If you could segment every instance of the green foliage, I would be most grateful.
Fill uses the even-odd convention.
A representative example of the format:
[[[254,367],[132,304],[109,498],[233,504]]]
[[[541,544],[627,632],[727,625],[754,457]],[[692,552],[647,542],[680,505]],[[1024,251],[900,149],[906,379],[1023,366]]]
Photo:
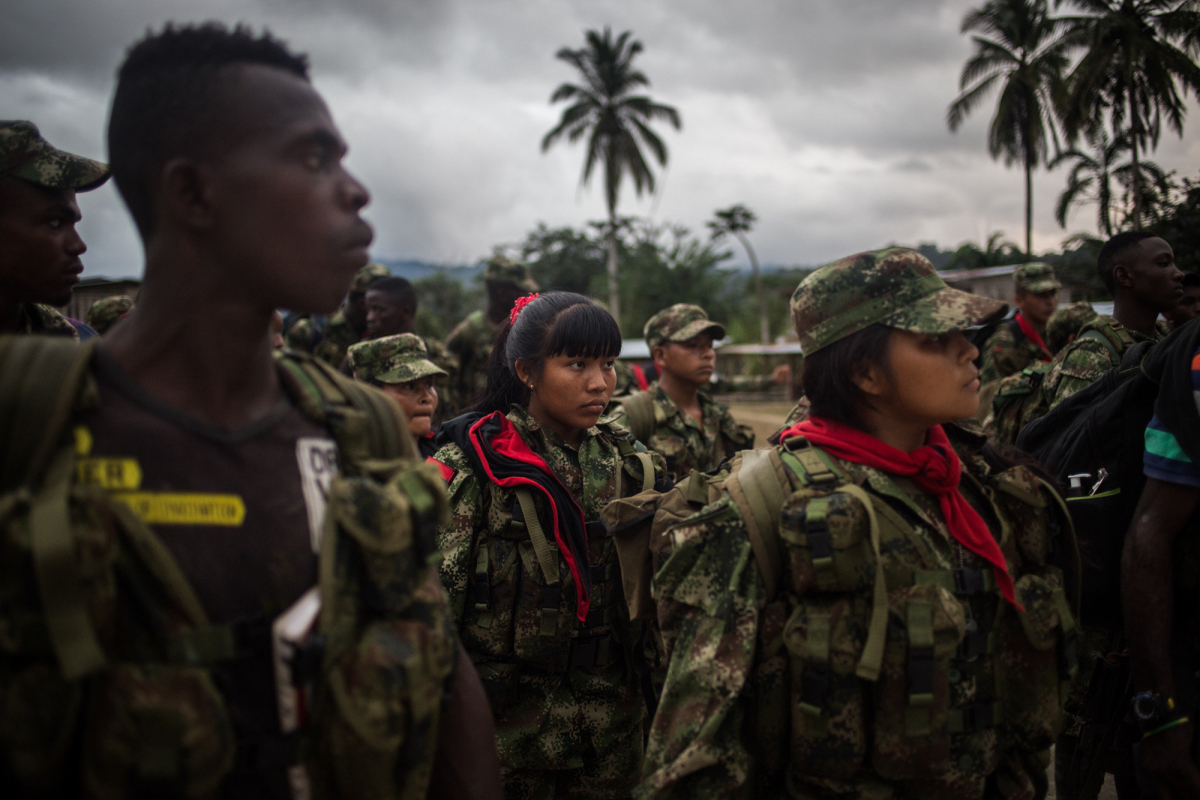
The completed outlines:
[[[458,323],[481,304],[483,293],[481,289],[474,286],[468,288],[459,280],[443,272],[439,272],[413,282],[418,298],[418,309],[415,321],[417,332],[438,339],[444,339]]]
[[[1014,243],[1003,239],[1003,232],[996,231],[989,236],[984,249],[968,241],[958,247],[944,267],[949,270],[984,268],[988,267],[1023,263],[1029,260]]]
[[[1161,236],[1170,243],[1175,253],[1177,266],[1186,272],[1200,272],[1200,179],[1196,180],[1184,179],[1181,199],[1167,210],[1149,229]]]
[[[529,265],[533,277],[543,289],[569,291],[597,297],[603,290],[605,256],[604,244],[598,234],[592,234],[569,227],[550,229],[542,222],[536,228],[528,233],[524,241],[514,246],[523,261]]]

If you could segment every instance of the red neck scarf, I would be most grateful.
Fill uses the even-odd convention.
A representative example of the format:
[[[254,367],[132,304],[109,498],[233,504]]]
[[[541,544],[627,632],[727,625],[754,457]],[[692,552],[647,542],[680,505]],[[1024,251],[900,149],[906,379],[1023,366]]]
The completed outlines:
[[[1020,311],[1014,316],[1017,322],[1023,335],[1037,345],[1043,351],[1039,356],[1040,360],[1044,362],[1050,362],[1052,359],[1049,354],[1049,350],[1042,338]]]
[[[803,421],[781,433],[780,441],[796,436],[802,436],[831,455],[841,459],[912,479],[920,489],[938,500],[942,514],[952,536],[956,541],[991,564],[997,584],[1005,599],[1023,611],[1015,599],[1013,583],[1002,552],[980,515],[965,499],[958,489],[961,475],[961,463],[941,426],[933,426],[928,433],[927,444],[910,453],[903,452],[858,429],[824,418],[810,416]]]

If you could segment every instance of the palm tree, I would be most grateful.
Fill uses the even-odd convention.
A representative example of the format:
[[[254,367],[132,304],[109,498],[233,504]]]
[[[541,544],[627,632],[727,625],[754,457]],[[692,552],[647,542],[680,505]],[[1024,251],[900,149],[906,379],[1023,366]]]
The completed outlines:
[[[945,269],[949,270],[966,269],[976,269],[1018,263],[1024,260],[1018,246],[1004,239],[1003,231],[996,231],[989,235],[983,249],[971,242],[960,245],[946,264]]]
[[[624,32],[614,40],[607,26],[602,34],[592,29],[585,33],[586,47],[576,50],[562,47],[555,56],[575,67],[583,77],[583,84],[563,83],[552,94],[550,102],[573,101],[563,112],[558,125],[546,134],[541,143],[543,153],[564,135],[571,144],[587,136],[586,152],[581,182],[587,185],[597,163],[603,162],[606,199],[609,221],[607,266],[610,310],[615,319],[620,320],[617,274],[617,205],[622,178],[628,172],[639,197],[645,189],[653,194],[655,187],[654,175],[642,152],[644,144],[661,166],[667,165],[667,147],[649,126],[655,120],[665,120],[678,130],[681,126],[680,115],[674,107],[653,102],[647,95],[634,92],[649,85],[648,78],[631,64],[643,48],[641,42],[631,39],[631,31]]]
[[[988,0],[983,7],[969,12],[964,18],[961,29],[963,33],[974,32],[975,52],[964,66],[960,78],[960,94],[948,108],[947,123],[954,132],[983,99],[999,86],[1000,94],[988,134],[988,151],[994,159],[1003,157],[1006,165],[1021,162],[1025,175],[1025,251],[1032,258],[1032,170],[1046,158],[1051,137],[1058,145],[1053,116],[1056,99],[1062,92],[1062,75],[1068,64],[1060,21],[1051,17],[1046,0]]]
[[[1072,43],[1088,48],[1068,78],[1069,89],[1065,101],[1064,123],[1069,137],[1098,124],[1106,113],[1111,115],[1114,129],[1128,133],[1131,156],[1132,227],[1140,229],[1147,187],[1139,165],[1142,153],[1157,146],[1163,120],[1182,137],[1186,93],[1190,90],[1200,98],[1200,69],[1190,56],[1200,48],[1200,13],[1194,0],[1071,0],[1084,13],[1067,19]]]
[[[1169,175],[1154,162],[1140,160],[1136,164],[1131,160],[1123,160],[1132,150],[1128,136],[1123,134],[1111,139],[1103,126],[1099,126],[1085,134],[1092,149],[1090,153],[1073,147],[1059,154],[1048,166],[1052,170],[1061,164],[1074,160],[1066,187],[1057,202],[1055,216],[1060,226],[1065,228],[1067,216],[1072,205],[1091,202],[1097,204],[1097,229],[1107,238],[1113,236],[1115,216],[1122,210],[1113,189],[1114,181],[1125,188],[1131,204],[1134,193],[1134,174],[1138,177],[1138,194],[1142,199],[1140,212],[1144,217],[1146,204],[1157,205],[1157,199],[1169,194]]]
[[[752,228],[757,219],[753,211],[739,203],[728,208],[714,212],[715,219],[706,223],[711,231],[711,240],[715,241],[727,235],[731,235],[738,239],[746,251],[751,263],[760,313],[761,341],[765,345],[770,343],[770,334],[769,315],[758,262],[755,253],[746,235]]]

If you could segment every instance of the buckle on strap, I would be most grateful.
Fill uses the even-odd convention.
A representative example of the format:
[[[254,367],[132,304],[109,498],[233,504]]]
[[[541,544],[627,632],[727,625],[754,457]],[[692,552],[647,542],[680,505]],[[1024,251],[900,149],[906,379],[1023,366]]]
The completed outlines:
[[[953,569],[954,594],[962,596],[969,596],[988,593],[995,588],[995,579],[990,569],[986,570],[974,568]]]
[[[801,436],[787,438],[782,444],[781,459],[796,472],[793,465],[788,463],[788,457],[794,459],[801,468],[797,476],[806,484],[829,484],[838,482],[838,476],[822,461],[806,438]]]
[[[934,640],[931,602],[922,600],[910,600],[907,607],[907,619],[908,649],[906,670],[908,703],[905,721],[906,736],[927,736],[931,730],[930,712],[933,702],[935,664]]]

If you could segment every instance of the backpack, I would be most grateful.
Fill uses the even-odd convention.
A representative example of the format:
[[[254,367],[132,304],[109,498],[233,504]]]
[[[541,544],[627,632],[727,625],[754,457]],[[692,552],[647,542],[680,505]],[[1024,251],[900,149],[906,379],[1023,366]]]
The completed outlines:
[[[657,429],[657,423],[653,396],[647,391],[640,391],[620,400],[620,406],[624,409],[629,429],[635,439],[643,443],[650,442]]]
[[[302,652],[292,666],[292,680],[313,687],[308,726],[302,733],[238,743],[221,688],[221,665],[261,645],[262,625],[212,624],[167,548],[131,510],[93,487],[77,483],[72,413],[97,401],[88,368],[97,346],[41,337],[0,338],[0,550],[11,593],[3,614],[21,633],[6,647],[0,692],[28,698],[40,711],[0,716],[0,738],[21,757],[8,759],[11,778],[28,787],[50,788],[79,781],[95,793],[122,797],[148,788],[191,796],[213,793],[236,766],[305,781],[312,795],[423,797],[430,776],[442,695],[454,661],[456,641],[443,594],[426,579],[435,526],[448,512],[443,484],[433,468],[417,461],[400,410],[382,394],[349,380],[310,356],[290,353],[280,358],[281,379],[303,414],[324,423],[338,445],[340,473],[332,482],[318,561],[320,608],[313,651]],[[83,757],[71,747],[81,726],[90,744]]]
[[[1043,389],[1045,379],[1051,365],[1045,362],[1036,361],[1018,373],[1001,379],[992,395],[989,413],[983,424],[988,435],[1012,445],[1024,426],[1045,413],[1047,402]]]
[[[1084,624],[1112,629],[1121,627],[1120,565],[1124,539],[1145,482],[1142,468],[1145,430],[1152,417],[1158,390],[1158,376],[1147,373],[1142,362],[1154,344],[1146,341],[1128,348],[1119,364],[1085,388],[1067,398],[1042,417],[1028,424],[1017,437],[1016,446],[1038,460],[1067,490],[1067,504],[1077,532],[1083,571],[1082,617]]]
[[[986,345],[1000,326],[1009,326],[1015,338],[1015,342],[1019,343],[1024,337],[1019,324],[1013,316],[997,322],[981,326],[973,330],[968,337],[969,341],[975,346],[979,354],[973,362],[977,368],[981,368]]]

